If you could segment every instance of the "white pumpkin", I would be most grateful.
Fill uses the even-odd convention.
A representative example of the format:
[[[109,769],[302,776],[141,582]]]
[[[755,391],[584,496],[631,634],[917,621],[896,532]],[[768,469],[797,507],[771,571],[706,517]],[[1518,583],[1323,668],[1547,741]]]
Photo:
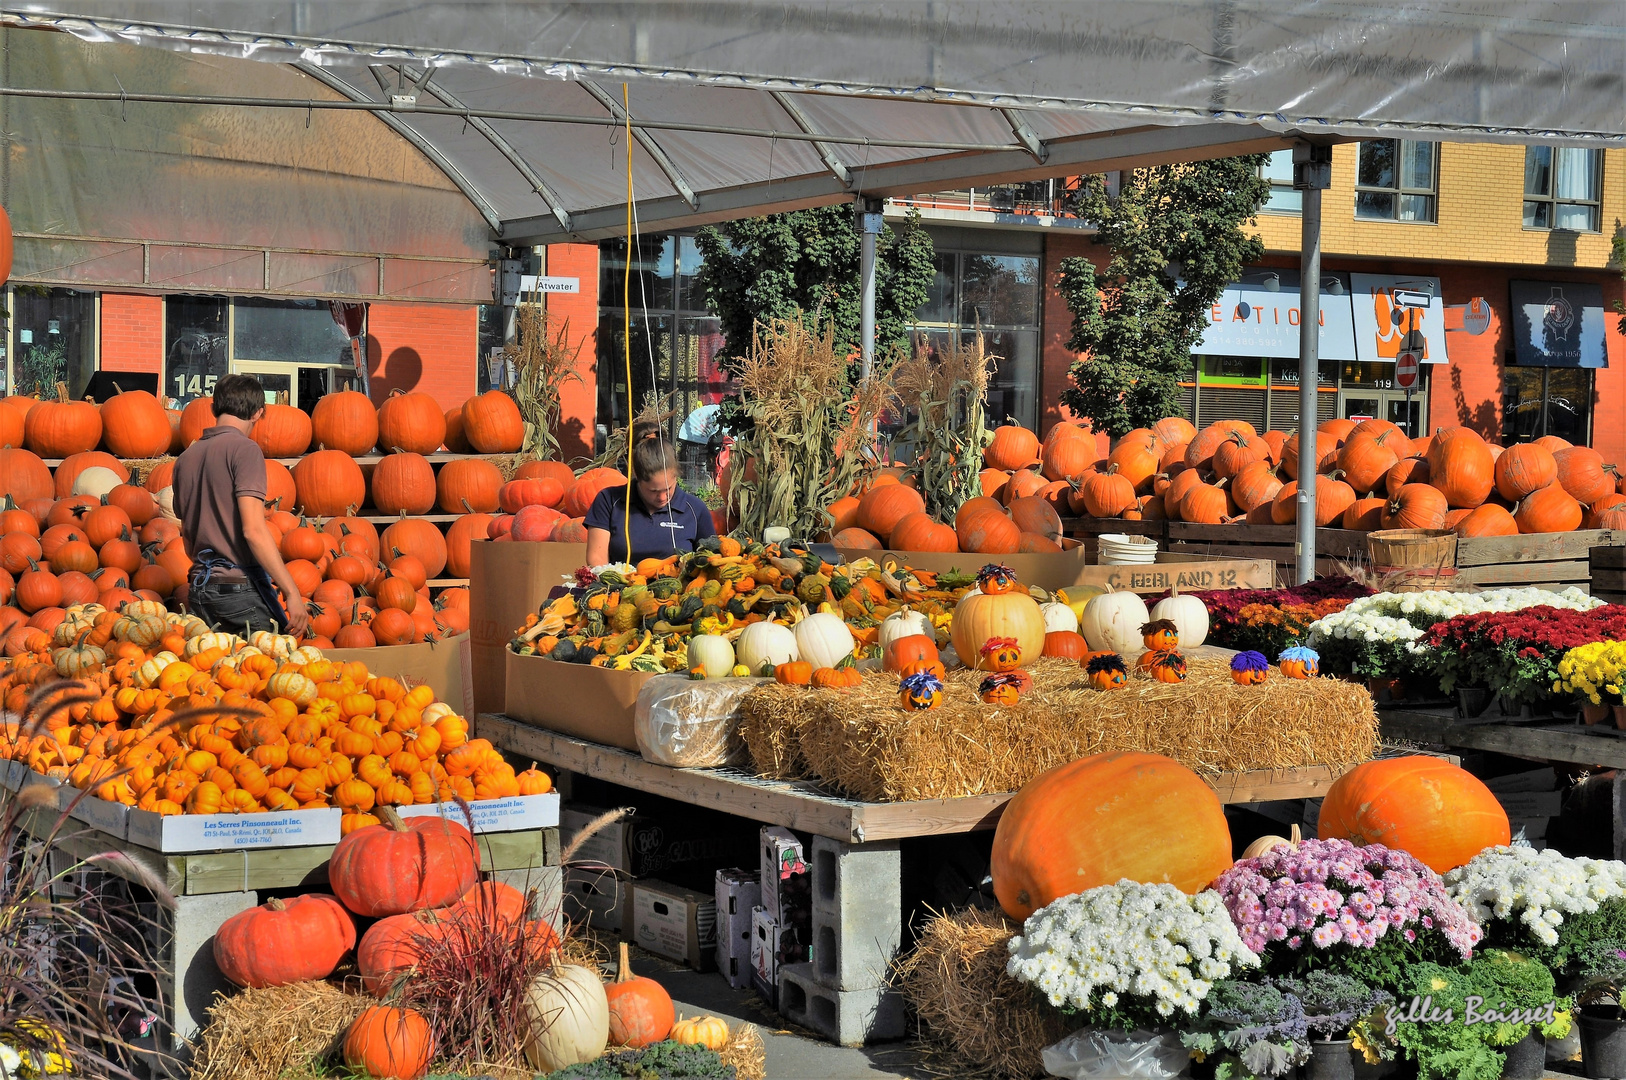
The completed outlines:
[[[85,469],[74,478],[71,495],[91,495],[99,498],[123,483],[113,470],[100,466],[94,466]]]
[[[799,652],[793,630],[777,623],[765,621],[747,626],[739,635],[734,644],[736,662],[748,668],[753,675],[771,677],[776,666],[799,659]]]
[[[1194,648],[1203,644],[1209,629],[1209,615],[1205,606],[1199,598],[1189,595],[1181,596],[1176,588],[1168,597],[1155,604],[1150,613],[1153,620],[1166,619],[1175,623],[1178,629],[1179,648],[1184,649]]]
[[[735,652],[733,646],[722,635],[694,635],[688,641],[687,664],[691,671],[697,668],[702,668],[708,681],[718,680],[728,677],[735,664]]]
[[[816,670],[834,666],[853,653],[854,646],[853,636],[841,617],[828,611],[810,615],[795,625],[794,634],[801,660],[808,662]]]
[[[1080,624],[1079,619],[1072,608],[1065,603],[1059,602],[1051,602],[1040,605],[1044,620],[1046,633],[1059,632],[1077,632]]]
[[[1137,655],[1142,643],[1140,627],[1150,620],[1147,608],[1141,597],[1130,591],[1107,591],[1089,602],[1080,621],[1080,629],[1091,651],[1109,651],[1127,655]]]
[[[524,1050],[529,1066],[545,1073],[596,1060],[605,1052],[609,1036],[609,1007],[603,984],[595,973],[583,967],[571,965],[557,965],[532,981],[526,992],[525,1005],[530,1023]]]
[[[906,608],[889,616],[882,621],[878,630],[877,640],[882,649],[884,657],[887,648],[892,642],[904,637],[923,635],[936,641],[935,632],[929,619],[923,614]]]

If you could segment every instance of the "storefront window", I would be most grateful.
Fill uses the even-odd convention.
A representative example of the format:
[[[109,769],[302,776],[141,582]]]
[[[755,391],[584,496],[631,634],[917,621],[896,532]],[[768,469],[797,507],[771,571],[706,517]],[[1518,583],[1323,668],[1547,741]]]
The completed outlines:
[[[1265,362],[1257,357],[1214,356],[1202,356],[1201,360],[1201,375],[1203,383],[1255,386],[1265,386]]]
[[[71,398],[82,398],[96,365],[95,345],[96,303],[94,294],[69,289],[17,285],[10,293],[14,346],[11,391],[54,397],[56,383],[66,383]]]
[[[1277,385],[1297,385],[1299,381],[1299,366],[1296,358],[1278,358],[1271,361],[1270,382]],[[1335,387],[1339,385],[1340,366],[1339,362],[1322,360],[1318,367],[1318,386]]]
[[[1344,388],[1375,389],[1387,390],[1395,388],[1394,376],[1395,368],[1394,363],[1374,362],[1358,362],[1350,361],[1342,363],[1341,384]]]
[[[1547,435],[1555,435],[1578,445],[1585,445],[1589,442],[1592,389],[1592,370],[1576,368],[1537,368],[1508,365],[1503,368],[1503,444],[1527,441]]]
[[[164,392],[183,404],[200,397],[211,396],[218,379],[229,373],[229,301],[224,297],[172,295],[165,300],[165,331],[166,364]]]
[[[335,365],[352,366],[351,345],[345,330],[334,320],[329,302],[325,300],[273,300],[254,298],[240,298],[235,301],[233,332],[234,358],[240,360],[272,361],[314,365]]]
[[[1268,162],[1260,168],[1260,175],[1271,183],[1270,194],[1261,210],[1266,213],[1297,214],[1302,213],[1302,193],[1293,187],[1292,150],[1279,150],[1271,153]]]
[[[945,250],[947,245],[938,240],[935,274],[926,303],[916,310],[917,330],[927,333],[929,339],[958,332],[966,342],[979,327],[983,333],[985,350],[997,358],[988,391],[988,417],[991,424],[1010,417],[1032,428],[1038,420],[1039,259],[1033,256]]]
[[[600,283],[599,294],[603,306],[620,308],[625,294],[634,311],[646,309],[652,312],[672,309],[674,296],[675,256],[679,238],[673,235],[657,235],[636,237],[637,253],[633,263],[630,281],[626,277],[628,244],[625,239],[606,240],[600,244]]]

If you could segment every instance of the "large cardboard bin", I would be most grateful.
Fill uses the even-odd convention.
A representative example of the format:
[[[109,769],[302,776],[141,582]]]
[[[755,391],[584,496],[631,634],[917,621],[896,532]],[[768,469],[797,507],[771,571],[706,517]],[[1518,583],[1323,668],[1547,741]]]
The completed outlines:
[[[427,684],[434,690],[437,698],[472,720],[475,701],[471,685],[470,635],[465,633],[430,643],[357,649],[326,649],[323,654],[336,662],[363,662],[373,674],[394,678],[409,686]]]
[[[470,578],[470,648],[475,712],[505,713],[506,645],[530,614],[535,612],[553,588],[586,563],[585,544],[501,542],[479,540],[472,544]]]
[[[507,659],[504,713],[515,720],[592,742],[618,747],[635,753],[639,750],[634,733],[635,706],[640,689],[655,674],[616,670],[550,660],[542,657],[521,655],[504,650]]]

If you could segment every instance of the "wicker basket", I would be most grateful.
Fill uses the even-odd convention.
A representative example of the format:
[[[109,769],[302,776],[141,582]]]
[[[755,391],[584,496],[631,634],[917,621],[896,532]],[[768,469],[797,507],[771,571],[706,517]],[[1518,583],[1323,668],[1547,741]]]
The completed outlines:
[[[1403,529],[1374,531],[1367,536],[1368,553],[1375,570],[1381,573],[1410,569],[1441,569],[1455,566],[1458,537],[1450,530]]]

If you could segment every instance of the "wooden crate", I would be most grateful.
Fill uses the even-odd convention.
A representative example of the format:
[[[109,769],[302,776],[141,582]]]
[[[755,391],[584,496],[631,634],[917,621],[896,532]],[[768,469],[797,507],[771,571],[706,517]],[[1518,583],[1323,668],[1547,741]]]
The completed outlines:
[[[1589,592],[1592,578],[1590,559],[1592,548],[1616,548],[1626,543],[1626,533],[1607,530],[1586,530],[1567,533],[1537,534],[1459,540],[1457,551],[1458,580],[1484,587],[1541,587],[1555,590],[1573,586]]]
[[[1128,521],[1083,517],[1064,519],[1064,532],[1082,541],[1092,560],[1097,557],[1098,537],[1105,533],[1122,533],[1154,537],[1165,551],[1182,555],[1271,560],[1276,564],[1278,584],[1291,584],[1296,577],[1296,526],[1247,524],[1207,525],[1168,521]],[[1341,564],[1358,565],[1366,563],[1365,534],[1341,529],[1317,529],[1317,576],[1330,576],[1341,572]]]
[[[1600,546],[1589,549],[1589,560],[1591,595],[1615,604],[1626,604],[1626,546]]]

